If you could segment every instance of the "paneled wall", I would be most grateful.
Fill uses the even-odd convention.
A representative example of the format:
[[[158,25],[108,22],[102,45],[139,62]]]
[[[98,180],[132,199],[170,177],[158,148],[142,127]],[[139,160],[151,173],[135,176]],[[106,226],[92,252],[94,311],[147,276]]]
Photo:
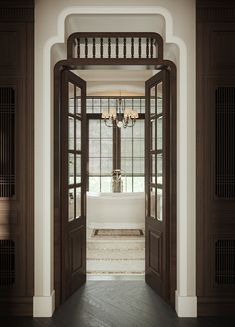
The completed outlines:
[[[198,315],[207,315],[234,314],[235,300],[235,1],[207,1],[199,0],[197,4],[197,281]]]
[[[34,189],[33,176],[33,144],[34,140],[33,133],[33,96],[34,26],[34,1],[11,1],[0,1],[0,123],[0,314],[7,314],[32,315],[33,285],[33,221],[34,217],[33,202]]]

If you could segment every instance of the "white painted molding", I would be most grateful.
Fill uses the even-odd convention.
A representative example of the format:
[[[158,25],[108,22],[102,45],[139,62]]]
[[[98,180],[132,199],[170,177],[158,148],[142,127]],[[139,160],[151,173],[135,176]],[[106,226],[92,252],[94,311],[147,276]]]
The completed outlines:
[[[175,297],[175,309],[177,313],[178,317],[197,317],[197,297],[195,296],[180,296],[176,290]]]
[[[49,296],[34,296],[33,299],[33,317],[52,317],[53,313],[55,309],[55,291],[53,290],[52,294]]]

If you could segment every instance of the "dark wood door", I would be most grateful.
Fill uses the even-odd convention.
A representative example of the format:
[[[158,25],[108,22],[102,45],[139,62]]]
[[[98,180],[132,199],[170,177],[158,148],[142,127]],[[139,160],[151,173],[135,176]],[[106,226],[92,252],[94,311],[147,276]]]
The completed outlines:
[[[169,239],[170,219],[169,215],[170,199],[169,193],[170,173],[170,154],[169,107],[170,100],[169,85],[169,73],[166,69],[155,75],[147,81],[145,85],[146,91],[146,105],[145,128],[145,152],[146,161],[145,170],[146,180],[145,184],[146,200],[146,220],[145,224],[146,232],[146,281],[165,301],[170,301],[170,281],[169,262],[170,250]]]
[[[86,189],[87,139],[86,135],[87,131],[86,114],[86,82],[73,73],[66,70],[62,72],[61,115],[61,188],[62,192],[61,197],[61,243],[61,283],[61,302],[64,301],[86,281]]]

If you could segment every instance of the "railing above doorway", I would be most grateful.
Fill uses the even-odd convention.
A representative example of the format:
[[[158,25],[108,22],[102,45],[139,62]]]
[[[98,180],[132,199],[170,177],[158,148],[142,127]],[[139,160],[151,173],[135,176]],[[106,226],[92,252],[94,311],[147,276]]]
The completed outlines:
[[[129,33],[114,33],[110,32],[102,33],[95,32],[97,33],[74,33],[69,36],[67,43],[67,55],[68,59],[97,59],[101,60],[110,59],[117,59],[115,60],[124,59],[140,60],[153,59],[163,59],[163,39],[158,33],[139,33],[135,32]]]

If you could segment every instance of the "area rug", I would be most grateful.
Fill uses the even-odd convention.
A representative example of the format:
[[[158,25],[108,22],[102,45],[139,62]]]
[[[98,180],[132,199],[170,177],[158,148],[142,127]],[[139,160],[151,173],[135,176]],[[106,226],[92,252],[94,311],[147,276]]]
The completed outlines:
[[[107,237],[118,236],[118,237],[125,236],[131,237],[134,236],[142,236],[144,235],[143,230],[139,229],[94,229],[92,235],[90,236],[99,236],[104,237],[109,236]]]

